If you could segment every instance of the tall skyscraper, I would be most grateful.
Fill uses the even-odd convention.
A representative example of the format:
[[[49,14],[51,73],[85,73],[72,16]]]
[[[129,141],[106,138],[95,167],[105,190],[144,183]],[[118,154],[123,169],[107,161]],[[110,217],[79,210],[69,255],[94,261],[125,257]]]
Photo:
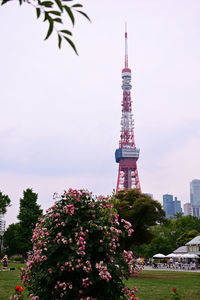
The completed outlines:
[[[173,195],[168,194],[164,194],[166,195],[163,195],[163,208],[166,214],[166,218],[169,218],[174,215],[174,206]]]
[[[181,202],[181,201],[176,198],[178,197],[174,197],[174,209],[175,213],[182,213]]]
[[[125,63],[124,67],[122,71],[122,87],[123,93],[122,108],[121,129],[121,133],[120,137],[119,148],[115,152],[115,157],[116,161],[119,165],[117,185],[116,191],[129,189],[134,188],[141,190],[137,166],[137,162],[139,155],[140,150],[135,146],[134,134],[132,112],[132,106],[131,93],[130,91],[132,87],[131,84],[131,70],[128,66],[128,53],[127,34],[127,30],[125,30]]]
[[[192,215],[197,217],[200,218],[200,180],[196,179],[195,179],[190,182],[190,201],[192,208]]]
[[[200,180],[196,179],[195,179],[190,182],[190,201],[193,207],[194,206],[200,206]]]
[[[176,198],[178,197],[174,197],[174,201],[173,199],[173,195],[169,194],[165,194],[164,196],[163,194],[163,208],[166,214],[166,218],[170,218],[173,217],[174,214],[178,213],[182,213],[181,202],[181,201]]]

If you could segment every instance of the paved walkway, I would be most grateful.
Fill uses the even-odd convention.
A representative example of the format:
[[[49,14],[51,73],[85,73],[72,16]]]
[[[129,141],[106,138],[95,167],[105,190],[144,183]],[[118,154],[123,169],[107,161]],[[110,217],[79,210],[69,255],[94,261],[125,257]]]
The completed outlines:
[[[167,268],[154,268],[151,266],[144,266],[143,269],[144,270],[160,271],[173,271],[188,272],[200,272],[200,269],[192,270],[179,269]]]

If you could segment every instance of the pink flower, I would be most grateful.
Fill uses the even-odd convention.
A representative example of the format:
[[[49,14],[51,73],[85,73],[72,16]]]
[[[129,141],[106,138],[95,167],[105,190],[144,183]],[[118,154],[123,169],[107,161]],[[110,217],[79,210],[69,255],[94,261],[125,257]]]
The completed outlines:
[[[62,265],[60,268],[61,271],[64,271],[65,269],[64,265],[63,267]]]

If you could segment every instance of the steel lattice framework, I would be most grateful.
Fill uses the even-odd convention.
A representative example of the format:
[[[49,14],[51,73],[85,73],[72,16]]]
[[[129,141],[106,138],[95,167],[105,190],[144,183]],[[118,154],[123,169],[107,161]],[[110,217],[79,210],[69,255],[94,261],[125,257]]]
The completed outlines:
[[[119,148],[115,152],[115,157],[116,161],[119,165],[117,185],[116,192],[120,190],[125,190],[133,188],[138,188],[141,193],[141,188],[139,179],[137,166],[137,162],[139,155],[140,150],[135,146],[134,133],[134,125],[132,111],[132,106],[131,93],[130,91],[132,87],[131,84],[131,70],[128,66],[128,53],[127,34],[127,30],[125,30],[125,66],[122,72],[122,86],[123,94],[122,107],[121,130],[121,134],[119,144]]]

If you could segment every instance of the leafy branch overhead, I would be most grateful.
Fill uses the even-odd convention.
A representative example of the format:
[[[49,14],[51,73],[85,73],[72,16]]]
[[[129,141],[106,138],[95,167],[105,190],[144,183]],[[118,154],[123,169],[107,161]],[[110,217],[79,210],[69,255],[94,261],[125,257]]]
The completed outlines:
[[[19,0],[19,4],[27,3],[33,6],[36,10],[36,14],[37,18],[43,17],[43,21],[48,23],[48,30],[46,35],[45,40],[49,38],[53,31],[57,33],[58,39],[58,47],[61,48],[62,41],[65,40],[72,47],[76,54],[78,54],[75,45],[71,39],[72,35],[71,31],[65,28],[65,20],[69,19],[74,27],[75,21],[74,13],[78,13],[82,15],[90,21],[90,19],[86,13],[82,11],[83,4],[78,4],[68,5],[67,6],[68,2],[73,2],[73,0],[50,0],[46,1],[34,0]],[[3,0],[1,5],[11,1],[9,0]]]

